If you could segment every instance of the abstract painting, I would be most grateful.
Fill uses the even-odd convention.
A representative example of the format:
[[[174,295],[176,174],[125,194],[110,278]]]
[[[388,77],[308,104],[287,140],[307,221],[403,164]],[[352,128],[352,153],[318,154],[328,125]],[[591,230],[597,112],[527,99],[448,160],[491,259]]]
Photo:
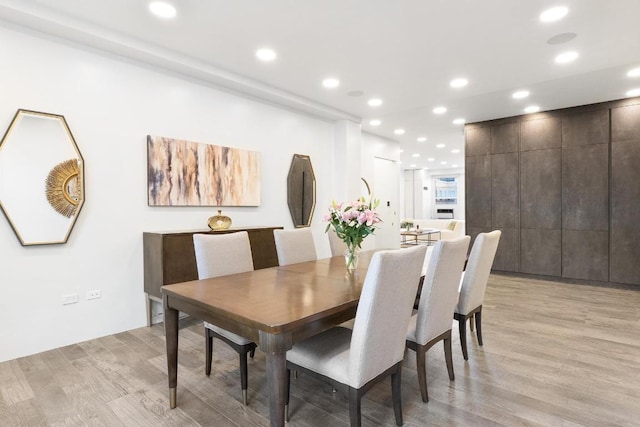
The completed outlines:
[[[259,152],[162,137],[147,135],[148,164],[148,206],[259,206],[261,199],[261,165]]]

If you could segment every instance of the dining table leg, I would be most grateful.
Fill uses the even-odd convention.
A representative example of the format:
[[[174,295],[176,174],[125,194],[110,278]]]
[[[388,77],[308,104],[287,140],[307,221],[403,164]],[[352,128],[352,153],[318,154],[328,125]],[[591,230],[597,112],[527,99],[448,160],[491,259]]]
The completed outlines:
[[[292,347],[291,333],[276,334],[272,334],[261,331],[259,333],[259,347],[266,355],[267,384],[270,407],[270,427],[283,427],[285,422],[286,377],[286,351]]]
[[[163,295],[164,317],[164,323],[166,343],[169,392],[170,408],[176,408],[177,375],[178,355],[178,310],[168,307],[167,295]]]

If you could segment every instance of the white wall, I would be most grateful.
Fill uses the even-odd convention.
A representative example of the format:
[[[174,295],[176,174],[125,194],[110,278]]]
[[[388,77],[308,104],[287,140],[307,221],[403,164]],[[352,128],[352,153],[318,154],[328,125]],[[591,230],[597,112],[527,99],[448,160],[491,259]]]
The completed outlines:
[[[146,325],[143,286],[142,231],[205,229],[207,218],[216,213],[216,208],[152,208],[147,206],[146,157],[146,135],[151,134],[260,151],[262,155],[262,205],[257,208],[223,208],[223,212],[231,217],[235,226],[274,225],[292,226],[286,202],[286,177],[293,153],[310,154],[317,181],[317,201],[313,227],[320,256],[329,256],[322,215],[340,184],[333,179],[335,125],[329,122],[249,99],[126,61],[0,27],[4,66],[0,68],[2,101],[0,105],[0,128],[7,128],[18,107],[64,115],[84,157],[86,201],[67,244],[36,247],[21,247],[6,219],[0,220],[0,361]],[[61,294],[79,293],[79,304],[61,306]],[[102,290],[102,299],[86,301],[86,292],[95,289]]]

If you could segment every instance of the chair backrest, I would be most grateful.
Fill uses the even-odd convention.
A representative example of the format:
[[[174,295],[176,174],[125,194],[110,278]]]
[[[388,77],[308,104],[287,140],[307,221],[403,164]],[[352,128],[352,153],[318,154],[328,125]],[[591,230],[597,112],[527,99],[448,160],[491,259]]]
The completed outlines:
[[[452,318],[458,299],[458,290],[470,240],[469,235],[458,239],[437,242],[430,257],[426,272],[420,297],[416,327],[416,342],[423,345],[450,329],[452,325]]]
[[[330,228],[326,234],[328,235],[330,246],[332,256],[342,256],[347,249],[347,245],[340,239],[334,229]]]
[[[315,244],[312,232],[310,228],[300,228],[288,230],[274,230],[274,237],[279,265],[284,265],[312,261],[317,259]]]
[[[467,266],[462,279],[459,299],[456,312],[465,315],[482,304],[489,276],[502,231],[496,230],[489,233],[481,233],[477,236],[468,259]]]
[[[402,360],[404,353],[406,333],[416,295],[424,257],[426,252],[426,246],[420,245],[412,248],[383,251],[375,253],[370,263],[365,279],[355,318],[350,348],[349,371],[349,386],[358,388]]]
[[[194,234],[193,237],[196,261],[199,279],[202,279],[227,275],[254,270],[251,248],[248,233],[245,231],[226,234]]]

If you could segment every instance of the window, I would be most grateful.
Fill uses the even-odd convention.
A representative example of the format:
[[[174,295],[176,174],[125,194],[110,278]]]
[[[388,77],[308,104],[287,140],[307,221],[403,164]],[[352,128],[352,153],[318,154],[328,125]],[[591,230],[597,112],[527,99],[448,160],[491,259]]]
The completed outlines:
[[[457,188],[457,177],[436,177],[435,180],[435,204],[457,204],[458,193]]]

